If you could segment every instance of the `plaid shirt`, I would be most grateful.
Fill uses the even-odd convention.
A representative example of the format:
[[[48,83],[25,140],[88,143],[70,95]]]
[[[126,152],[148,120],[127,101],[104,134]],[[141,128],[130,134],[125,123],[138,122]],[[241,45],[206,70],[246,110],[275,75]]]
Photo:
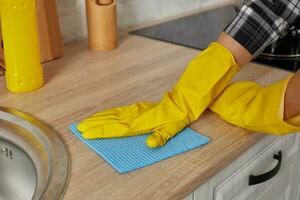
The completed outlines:
[[[226,27],[224,31],[232,37],[244,47],[255,57],[261,53],[264,49],[266,47],[279,38],[285,36],[289,29],[293,27],[293,24],[298,16],[300,16],[300,0],[245,0],[239,12],[234,20]]]

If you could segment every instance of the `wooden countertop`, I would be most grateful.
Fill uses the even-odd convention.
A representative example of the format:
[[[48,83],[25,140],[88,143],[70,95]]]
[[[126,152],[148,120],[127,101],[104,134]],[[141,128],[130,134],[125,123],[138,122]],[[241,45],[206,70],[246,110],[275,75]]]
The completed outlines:
[[[121,40],[120,46],[117,50],[106,53],[93,52],[86,49],[86,42],[82,41],[70,44],[65,49],[65,56],[55,61],[45,64],[44,68],[46,83],[44,87],[34,92],[25,94],[13,94],[6,91],[4,83],[4,77],[0,78],[2,83],[0,87],[0,106],[11,107],[36,116],[57,131],[66,144],[71,156],[71,178],[64,200],[91,199],[173,199],[180,199],[184,197],[222,169],[258,141],[264,137],[262,134],[252,133],[233,126],[221,120],[214,114],[208,111],[196,122],[192,124],[192,128],[210,137],[213,141],[205,146],[163,161],[142,169],[123,175],[119,174],[103,160],[90,150],[69,131],[68,126],[73,122],[84,118],[97,111],[117,106],[125,105],[140,101],[158,101],[166,90],[170,89],[184,70],[189,60],[198,54],[196,50],[136,36],[127,36]],[[265,84],[278,80],[286,76],[287,72],[251,63],[244,67],[235,79],[241,79],[254,80],[260,83]]]

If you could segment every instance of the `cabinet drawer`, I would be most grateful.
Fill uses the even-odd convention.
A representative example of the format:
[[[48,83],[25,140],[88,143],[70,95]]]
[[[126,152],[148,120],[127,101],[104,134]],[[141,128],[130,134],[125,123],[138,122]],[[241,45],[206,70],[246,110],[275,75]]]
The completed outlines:
[[[214,200],[227,200],[254,199],[260,195],[257,194],[262,194],[267,191],[270,185],[275,184],[276,181],[280,181],[284,183],[288,182],[291,177],[289,168],[293,165],[296,160],[298,151],[299,137],[295,134],[289,135],[283,137],[279,137],[266,147],[229,177],[223,182],[214,189]],[[282,152],[282,162],[281,167],[278,173],[271,179],[263,183],[255,185],[249,186],[249,176],[262,174],[267,172],[274,168],[279,162],[273,159],[273,155],[280,151]],[[286,188],[281,188],[282,192],[288,192],[290,186],[286,184]]]

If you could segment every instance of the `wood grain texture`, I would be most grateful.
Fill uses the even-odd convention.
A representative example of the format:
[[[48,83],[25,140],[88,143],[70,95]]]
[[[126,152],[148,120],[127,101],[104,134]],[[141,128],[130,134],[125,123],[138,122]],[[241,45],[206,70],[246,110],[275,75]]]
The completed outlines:
[[[56,58],[61,57],[63,54],[63,48],[59,25],[57,9],[56,4],[56,0],[40,0],[38,1],[37,2],[37,16],[39,32],[39,38],[41,54],[41,58],[43,62],[55,59]]]
[[[21,94],[13,94],[6,91],[3,77],[0,77],[3,84],[0,85],[0,106],[12,107],[36,116],[57,131],[67,145],[71,158],[71,178],[64,200],[91,199],[182,199],[219,171],[258,141],[265,136],[259,134],[255,134],[228,124],[209,111],[205,112],[199,120],[192,124],[192,128],[210,137],[213,141],[202,148],[196,149],[136,171],[123,175],[119,174],[103,160],[90,150],[69,131],[68,126],[72,123],[82,119],[97,111],[117,106],[125,105],[140,101],[158,101],[166,90],[170,89],[183,72],[188,62],[200,52],[196,50],[135,36],[125,36],[121,41],[119,48],[114,51],[104,53],[87,50],[87,42],[83,41],[71,44],[65,47],[65,56],[59,59],[44,65],[45,79],[46,83],[44,87],[31,93]],[[254,80],[260,83],[265,84],[278,80],[286,76],[287,72],[276,69],[264,67],[251,63],[243,68],[235,79],[243,79]]]

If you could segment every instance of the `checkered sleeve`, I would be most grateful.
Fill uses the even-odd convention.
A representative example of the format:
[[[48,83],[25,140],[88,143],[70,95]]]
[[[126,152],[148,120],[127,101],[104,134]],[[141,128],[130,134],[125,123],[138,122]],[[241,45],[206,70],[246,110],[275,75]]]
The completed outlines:
[[[289,29],[292,27],[295,20],[300,14],[300,0],[244,0],[243,4],[234,20],[226,27],[224,31],[232,37],[244,47],[255,57],[259,55],[268,45],[275,41],[280,37],[285,36]]]

